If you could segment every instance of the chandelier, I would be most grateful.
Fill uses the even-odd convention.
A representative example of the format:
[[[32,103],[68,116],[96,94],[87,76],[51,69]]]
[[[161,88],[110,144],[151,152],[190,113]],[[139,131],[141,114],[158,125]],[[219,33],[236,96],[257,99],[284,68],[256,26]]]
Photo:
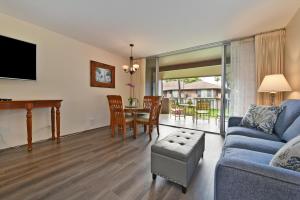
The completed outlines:
[[[139,68],[139,65],[138,64],[134,64],[132,53],[132,50],[134,46],[134,44],[130,44],[131,52],[130,61],[130,65],[128,66],[129,65],[124,65],[122,66],[123,70],[127,73],[130,73],[130,75],[134,74]]]

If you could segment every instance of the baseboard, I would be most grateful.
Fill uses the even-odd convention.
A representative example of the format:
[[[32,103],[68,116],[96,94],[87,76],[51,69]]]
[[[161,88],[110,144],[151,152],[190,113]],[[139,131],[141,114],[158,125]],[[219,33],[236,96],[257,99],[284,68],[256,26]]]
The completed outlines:
[[[90,129],[78,132],[68,134],[64,135],[61,135],[61,139],[64,138],[71,136],[73,136],[77,134],[86,134],[90,132],[90,131],[99,130],[105,130],[110,128],[109,124],[108,126],[106,126]],[[4,152],[8,150],[13,149],[17,150],[27,148],[27,144],[23,144],[21,145],[15,146],[2,149],[0,149],[0,153]],[[33,142],[33,144],[43,143],[42,142],[53,140],[50,138],[46,138],[48,139],[45,139]]]

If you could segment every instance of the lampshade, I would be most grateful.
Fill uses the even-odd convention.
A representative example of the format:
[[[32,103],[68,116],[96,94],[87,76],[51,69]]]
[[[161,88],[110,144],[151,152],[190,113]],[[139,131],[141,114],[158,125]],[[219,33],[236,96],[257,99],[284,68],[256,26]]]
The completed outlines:
[[[133,64],[133,66],[135,69],[139,69],[139,65],[137,64]]]
[[[128,70],[129,68],[129,66],[128,65],[124,65],[122,66],[123,70]]]
[[[283,74],[274,74],[270,75],[266,75],[263,80],[258,90],[258,92],[265,92],[274,93],[278,92],[291,91],[291,88],[289,84]]]

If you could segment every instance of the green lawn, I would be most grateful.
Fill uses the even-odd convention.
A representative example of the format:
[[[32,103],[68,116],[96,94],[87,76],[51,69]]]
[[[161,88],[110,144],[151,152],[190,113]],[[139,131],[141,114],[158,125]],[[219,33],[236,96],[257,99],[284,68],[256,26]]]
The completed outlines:
[[[210,116],[213,117],[218,117],[219,112],[220,113],[219,109],[211,109],[209,113]],[[188,116],[192,116],[193,114],[193,109],[186,109],[186,115]]]

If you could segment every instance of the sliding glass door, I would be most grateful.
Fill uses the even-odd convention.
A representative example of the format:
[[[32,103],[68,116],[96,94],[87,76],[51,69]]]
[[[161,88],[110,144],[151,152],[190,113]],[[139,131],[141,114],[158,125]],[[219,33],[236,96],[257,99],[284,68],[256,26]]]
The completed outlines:
[[[231,82],[232,78],[231,67],[231,52],[230,43],[196,50],[188,52],[156,58],[147,58],[146,75],[146,95],[161,95],[170,100],[175,100],[179,106],[181,105],[189,104],[196,107],[199,102],[209,102],[210,107],[208,115],[211,120],[207,120],[207,117],[200,116],[198,122],[194,122],[194,117],[197,113],[196,109],[194,114],[188,113],[187,118],[181,118],[182,122],[177,120],[175,124],[188,125],[193,128],[209,132],[224,134],[230,112]],[[170,116],[168,120],[172,120],[172,116],[170,113]],[[191,123],[187,122],[190,118]]]

